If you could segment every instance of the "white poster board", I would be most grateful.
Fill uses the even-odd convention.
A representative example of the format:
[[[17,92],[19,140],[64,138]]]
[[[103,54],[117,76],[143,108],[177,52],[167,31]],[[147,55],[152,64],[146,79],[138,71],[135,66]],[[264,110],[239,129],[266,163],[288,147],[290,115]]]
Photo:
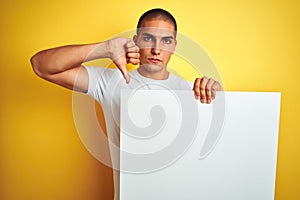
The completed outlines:
[[[121,170],[120,179],[120,200],[163,200],[167,199],[178,200],[186,199],[191,200],[274,200],[278,133],[280,110],[280,93],[262,92],[218,92],[217,97],[211,105],[202,104],[194,99],[193,91],[141,90],[123,90],[121,96],[121,105],[120,166]]]

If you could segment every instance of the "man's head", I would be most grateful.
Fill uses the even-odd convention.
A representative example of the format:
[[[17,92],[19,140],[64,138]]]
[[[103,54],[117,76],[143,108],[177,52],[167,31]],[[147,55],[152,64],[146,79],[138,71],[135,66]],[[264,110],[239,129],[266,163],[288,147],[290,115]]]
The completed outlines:
[[[175,19],[168,11],[158,8],[154,8],[156,9],[152,9],[144,13],[139,19],[137,26],[137,34],[139,34],[139,32],[144,25],[143,22],[151,20],[156,19],[162,20],[168,22],[173,25],[174,33],[176,38],[177,26],[177,24]]]
[[[134,41],[140,49],[140,64],[144,69],[150,73],[155,72],[166,71],[166,67],[175,49],[177,43],[176,39],[176,35],[177,27],[176,22],[173,16],[168,12],[162,9],[152,9],[143,14],[140,18],[137,27],[137,35],[134,36]]]

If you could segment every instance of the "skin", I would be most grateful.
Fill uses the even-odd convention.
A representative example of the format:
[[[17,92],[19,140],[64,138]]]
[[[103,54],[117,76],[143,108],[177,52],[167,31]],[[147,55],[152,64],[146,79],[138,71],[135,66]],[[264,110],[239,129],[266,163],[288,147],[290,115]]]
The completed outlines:
[[[168,79],[169,73],[167,70],[167,65],[175,49],[177,43],[174,32],[174,27],[171,23],[157,19],[149,20],[142,23],[142,28],[138,35],[134,36],[134,41],[139,48],[140,46],[140,65],[137,71],[142,75],[148,78],[157,79],[155,80]],[[149,27],[156,27],[154,28],[147,28]]]
[[[167,70],[167,65],[176,47],[177,42],[175,37],[173,24],[167,21],[157,18],[158,19],[144,20],[141,26],[142,29],[139,34],[134,36],[133,40],[126,38],[117,38],[100,43],[77,45],[69,45],[41,51],[36,54],[31,58],[31,62],[34,72],[39,76],[44,79],[69,89],[82,92],[86,92],[88,88],[88,75],[86,69],[81,65],[87,61],[104,58],[109,58],[115,63],[117,67],[123,75],[127,83],[131,81],[125,64],[131,63],[135,65],[139,63],[138,72],[145,77],[160,80],[168,79],[169,73]],[[218,81],[205,77],[195,79],[193,90],[195,94],[195,97],[203,103],[211,103],[216,95],[216,91],[223,90]]]

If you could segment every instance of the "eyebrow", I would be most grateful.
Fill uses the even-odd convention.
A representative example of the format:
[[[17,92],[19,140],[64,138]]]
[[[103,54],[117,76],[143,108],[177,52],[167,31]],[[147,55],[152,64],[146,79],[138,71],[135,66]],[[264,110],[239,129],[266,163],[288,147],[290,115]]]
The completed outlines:
[[[155,38],[155,36],[151,34],[147,33],[144,33],[141,35],[146,36],[147,36]],[[174,36],[165,36],[163,37],[161,38],[163,39],[174,39]]]

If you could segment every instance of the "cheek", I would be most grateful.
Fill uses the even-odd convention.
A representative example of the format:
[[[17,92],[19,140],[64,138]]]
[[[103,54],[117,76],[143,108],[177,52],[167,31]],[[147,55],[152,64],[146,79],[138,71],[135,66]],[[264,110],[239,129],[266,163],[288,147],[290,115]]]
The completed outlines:
[[[140,49],[139,51],[140,55],[140,59],[142,59],[146,57],[148,54],[149,56],[149,54],[151,50],[149,49],[147,49],[143,48],[145,49]]]
[[[170,59],[172,55],[172,53],[168,52],[164,52],[164,55],[163,56],[164,60],[168,62]]]
[[[139,52],[145,54],[151,51],[151,49],[149,48],[140,48]]]
[[[140,59],[139,57],[140,63],[141,64],[145,64],[146,59],[147,55],[147,51],[144,50],[146,49],[140,49],[139,54],[140,52]]]

